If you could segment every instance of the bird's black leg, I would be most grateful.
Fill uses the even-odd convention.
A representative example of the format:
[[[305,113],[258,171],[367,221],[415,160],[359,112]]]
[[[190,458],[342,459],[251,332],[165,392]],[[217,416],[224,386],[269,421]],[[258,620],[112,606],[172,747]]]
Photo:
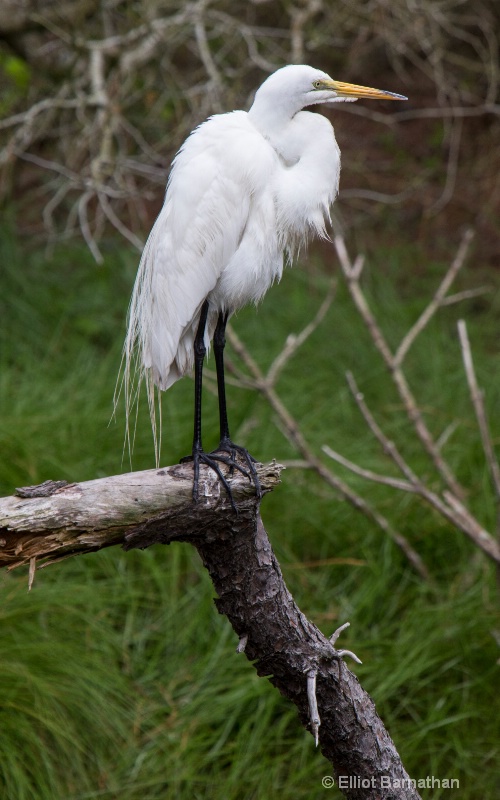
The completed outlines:
[[[213,341],[214,353],[216,364],[219,406],[220,432],[220,442],[218,448],[211,455],[232,467],[236,468],[253,479],[257,495],[261,498],[261,489],[259,479],[254,465],[255,460],[246,449],[233,443],[230,436],[227,414],[224,365],[225,331],[228,318],[227,313],[220,313],[219,315]],[[236,462],[236,455],[241,455],[248,468],[248,473]],[[228,453],[228,458],[219,456],[221,452]]]
[[[220,444],[230,442],[230,438],[227,414],[224,365],[224,350],[226,342],[225,335],[225,330],[227,322],[227,314],[219,313],[219,315],[213,341],[214,353],[216,365],[218,392],[219,408],[220,430]]]
[[[181,459],[181,463],[193,460],[193,498],[196,502],[199,497],[199,473],[200,463],[205,463],[215,471],[229,496],[233,508],[235,508],[230,487],[218,465],[217,460],[203,451],[202,440],[202,384],[203,364],[206,353],[206,349],[204,341],[208,310],[208,301],[205,301],[201,309],[200,319],[194,342],[195,384],[194,411],[194,429],[192,455]]]
[[[200,319],[194,342],[195,384],[194,409],[194,427],[192,452],[193,466],[193,499],[197,502],[199,495],[199,471],[200,461],[203,455],[202,438],[202,388],[203,364],[206,353],[206,349],[204,341],[205,331],[208,312],[208,301],[205,301],[201,310]]]
[[[201,429],[202,407],[202,382],[203,364],[206,353],[206,349],[204,340],[208,311],[208,300],[203,303],[200,315],[200,320],[194,342],[195,382],[194,413],[193,456],[195,451],[202,452],[202,433]]]

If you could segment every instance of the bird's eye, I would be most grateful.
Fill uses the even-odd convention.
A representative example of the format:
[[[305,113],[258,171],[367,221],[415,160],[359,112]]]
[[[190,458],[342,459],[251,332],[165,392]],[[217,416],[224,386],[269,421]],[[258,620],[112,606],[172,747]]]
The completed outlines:
[[[313,85],[315,89],[321,89],[322,87],[322,82],[321,80],[317,80],[313,82]]]

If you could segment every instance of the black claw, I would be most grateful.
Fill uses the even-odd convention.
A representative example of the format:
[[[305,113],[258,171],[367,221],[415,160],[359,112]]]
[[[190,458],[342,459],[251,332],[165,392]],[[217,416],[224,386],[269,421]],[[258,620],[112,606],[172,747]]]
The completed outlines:
[[[225,490],[234,512],[238,513],[230,485],[219,467],[219,463],[229,466],[230,474],[236,469],[254,484],[258,499],[262,499],[262,492],[259,479],[254,464],[258,462],[250,455],[246,449],[226,440],[221,442],[217,449],[208,454],[201,450],[193,450],[192,455],[181,458],[180,463],[193,462],[193,499],[196,503],[199,498],[199,475],[200,463],[205,464],[215,472]],[[236,459],[239,455],[246,463],[248,469],[245,469]]]
[[[217,449],[210,455],[216,458],[218,453],[223,452],[229,453],[227,459],[219,457],[219,460],[222,460],[229,465],[232,469],[236,468],[249,479],[253,481],[258,499],[262,499],[262,491],[259,479],[254,464],[258,463],[256,459],[249,453],[247,449],[235,444],[228,438],[222,440]],[[236,459],[239,455],[246,463],[248,471],[242,468],[238,463]]]

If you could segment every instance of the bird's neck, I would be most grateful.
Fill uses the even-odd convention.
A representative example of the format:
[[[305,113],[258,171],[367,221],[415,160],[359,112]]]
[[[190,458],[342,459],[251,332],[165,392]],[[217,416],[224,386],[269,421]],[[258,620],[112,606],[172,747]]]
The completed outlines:
[[[289,98],[270,98],[267,96],[262,96],[259,91],[256,96],[253,104],[248,113],[248,115],[252,123],[266,139],[272,140],[281,135],[282,131],[289,125],[296,113],[301,110],[300,105],[296,108],[292,105]]]
[[[320,235],[325,235],[325,226],[329,217],[329,207],[334,200],[338,190],[340,166],[340,154],[330,122],[322,115],[299,109],[294,116],[273,113],[263,119],[256,113],[250,115],[250,120],[277,153],[281,167],[277,167],[271,179],[278,220],[289,252],[293,252],[298,242],[303,241],[311,230]]]
[[[284,165],[288,167],[293,166],[301,161],[304,168],[312,155],[311,169],[316,170],[318,162],[318,124],[322,131],[324,120],[317,115],[300,109],[292,118],[289,114],[278,114],[274,113],[263,120],[257,115],[249,115],[252,122],[277,153]],[[333,132],[329,126],[331,134],[333,140]]]

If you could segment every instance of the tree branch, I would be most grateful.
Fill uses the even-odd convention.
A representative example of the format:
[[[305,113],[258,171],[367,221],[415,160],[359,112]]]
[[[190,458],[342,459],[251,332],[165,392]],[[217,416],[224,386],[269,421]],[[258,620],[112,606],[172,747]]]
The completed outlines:
[[[200,501],[197,506],[192,504],[192,465],[185,464],[109,477],[80,483],[73,483],[48,481],[38,486],[16,489],[16,495],[0,499],[0,567],[11,569],[28,563],[34,557],[41,567],[67,557],[125,543],[131,535],[143,530],[146,524],[154,526],[174,524],[179,513],[191,514],[195,520],[210,506],[224,505],[225,498],[218,479],[209,468],[202,469],[200,475]],[[253,498],[253,486],[237,471],[229,480],[238,507]],[[258,475],[264,493],[270,491],[279,482],[280,466],[273,463],[258,466]]]
[[[428,427],[402,368],[402,362],[415,337],[421,332],[441,302],[441,293],[445,293],[463,263],[472,234],[466,232],[455,260],[447,275],[430,304],[429,311],[424,313],[403,341],[399,353],[393,354],[381,328],[370,307],[359,282],[360,277],[359,258],[352,265],[343,238],[336,235],[334,243],[342,270],[346,279],[348,289],[355,305],[365,325],[391,376],[402,401],[405,411],[430,459],[450,490],[459,498],[464,498],[465,492],[447,463],[443,458]]]
[[[497,503],[500,503],[500,466],[495,453],[492,437],[490,431],[484,401],[484,394],[477,382],[465,320],[458,320],[458,330],[467,382],[479,429],[486,461],[490,472]]]
[[[347,373],[347,378],[350,389],[368,427],[381,445],[383,451],[394,463],[405,477],[406,481],[380,475],[360,467],[325,445],[322,450],[331,458],[344,466],[352,472],[368,480],[384,484],[393,488],[418,495],[453,525],[464,533],[487,555],[500,566],[500,547],[493,537],[488,533],[456,495],[445,489],[441,496],[427,486],[410,467],[393,441],[388,438],[377,423],[356,383],[352,373]],[[493,450],[491,457],[494,458]]]
[[[238,652],[244,652],[261,676],[267,676],[280,692],[296,705],[303,725],[317,737],[323,754],[332,763],[337,780],[344,775],[349,786],[342,791],[349,800],[418,800],[419,796],[406,773],[394,745],[377,714],[374,703],[342,661],[343,655],[355,656],[348,651],[335,649],[334,644],[344,625],[329,640],[300,611],[287,588],[260,517],[259,504],[248,481],[238,472],[230,478],[238,513],[234,514],[219,482],[208,468],[201,471],[202,501],[194,505],[191,498],[192,466],[180,465],[75,484],[52,482],[17,490],[17,495],[0,500],[0,566],[14,567],[29,562],[31,581],[37,558],[45,564],[73,555],[120,543],[127,550],[180,540],[195,545],[217,591],[216,607],[227,616],[239,639]],[[263,491],[268,492],[279,482],[280,466],[275,463],[257,466]],[[346,779],[354,774],[355,782]]]

